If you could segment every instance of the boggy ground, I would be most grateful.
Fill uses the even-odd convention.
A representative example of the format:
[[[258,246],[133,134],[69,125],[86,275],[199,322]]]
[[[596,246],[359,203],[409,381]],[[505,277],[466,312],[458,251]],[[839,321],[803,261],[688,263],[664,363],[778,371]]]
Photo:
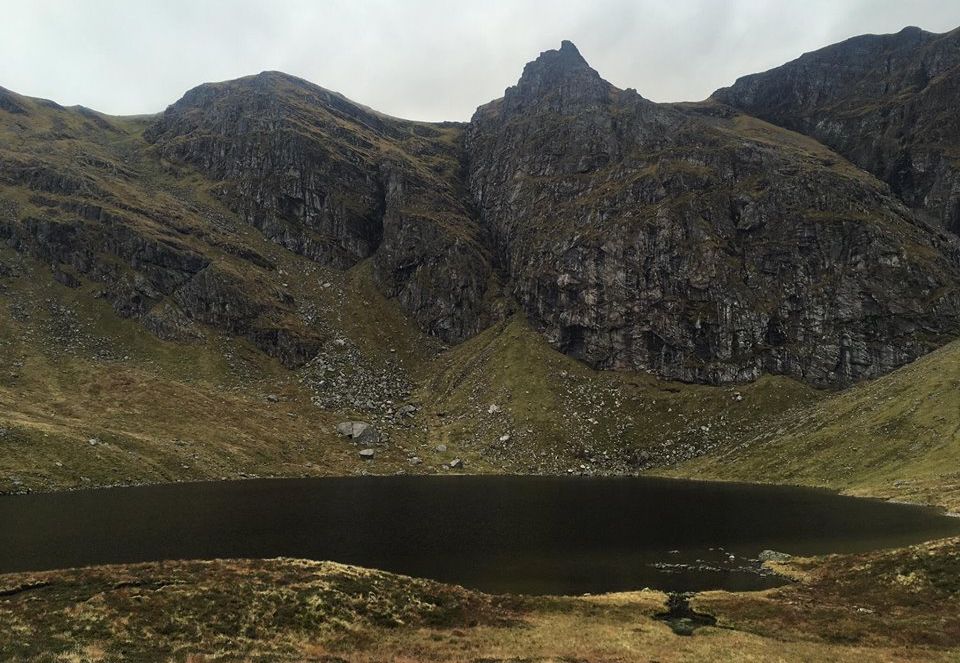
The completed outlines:
[[[793,585],[757,593],[708,592],[694,599],[694,607],[719,619],[716,627],[703,627],[688,637],[676,635],[653,616],[664,608],[665,594],[649,591],[575,597],[492,596],[430,581],[331,563],[284,559],[245,561],[170,562],[0,576],[0,659],[14,661],[108,661],[131,660],[213,661],[676,661],[954,661],[960,659],[960,539],[950,539],[898,550],[790,561],[778,568],[797,579]]]

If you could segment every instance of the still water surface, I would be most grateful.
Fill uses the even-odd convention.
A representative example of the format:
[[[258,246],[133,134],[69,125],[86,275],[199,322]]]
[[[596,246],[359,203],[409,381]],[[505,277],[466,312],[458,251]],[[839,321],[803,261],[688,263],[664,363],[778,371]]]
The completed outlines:
[[[766,548],[799,555],[859,551],[904,545],[960,533],[960,521],[930,509],[841,496],[820,490],[753,485],[636,478],[448,477],[365,477],[196,483],[0,497],[0,573],[163,559],[294,557],[343,562],[455,583],[491,592],[554,593],[600,592],[651,587],[672,591],[693,591],[717,588],[748,590],[779,585],[779,578],[758,573],[757,555]]]

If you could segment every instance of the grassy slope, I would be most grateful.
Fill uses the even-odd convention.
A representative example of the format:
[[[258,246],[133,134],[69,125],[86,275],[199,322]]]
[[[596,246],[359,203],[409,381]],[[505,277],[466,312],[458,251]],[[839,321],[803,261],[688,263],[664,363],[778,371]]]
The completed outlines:
[[[473,450],[497,466],[524,471],[561,472],[571,470],[637,472],[645,466],[723,444],[726,439],[750,435],[768,419],[798,403],[812,402],[822,395],[790,379],[765,377],[754,384],[722,388],[666,382],[644,373],[596,371],[552,349],[518,314],[441,355],[433,365],[433,375],[425,381],[420,393],[432,402],[428,422],[431,439]],[[510,435],[509,441],[499,442],[503,435]]]
[[[880,379],[858,385],[804,408],[797,408],[778,419],[763,434],[704,457],[680,465],[671,473],[694,478],[709,478],[821,485],[857,493],[939,504],[960,511],[960,342],[954,342]]]
[[[382,426],[392,437],[373,463],[360,463],[355,448],[333,434],[334,424],[348,418],[370,419],[370,413],[339,407],[316,407],[311,400],[324,389],[303,380],[309,371],[288,372],[244,341],[205,330],[204,339],[188,344],[158,340],[133,321],[119,319],[92,285],[71,289],[54,282],[44,267],[24,262],[31,277],[0,280],[0,342],[6,351],[0,359],[0,441],[0,490],[48,489],[245,476],[285,476],[436,471],[455,457],[463,457],[470,472],[636,472],[661,458],[685,457],[698,449],[720,444],[728,436],[744,436],[798,401],[818,398],[818,393],[789,380],[771,378],[737,389],[664,383],[646,374],[596,372],[551,349],[519,316],[503,322],[465,344],[437,354],[439,347],[421,334],[371,284],[368,264],[341,275],[325,274],[334,283],[313,293],[302,292],[313,279],[298,285],[298,296],[315,302],[338,336],[349,340],[370,366],[390,366],[417,387],[410,399],[422,407],[416,418]],[[361,367],[347,367],[348,379],[360,379]],[[406,462],[413,453],[424,459],[419,466]],[[266,400],[267,394],[278,395],[278,404]]]
[[[410,400],[423,406],[417,417],[391,431],[393,439],[373,464],[360,464],[353,447],[338,440],[331,430],[336,421],[368,414],[311,405],[315,391],[244,341],[207,331],[204,340],[193,344],[159,341],[134,322],[118,319],[90,285],[71,290],[54,282],[42,266],[33,266],[32,278],[0,279],[0,342],[5,350],[0,359],[0,445],[0,489],[39,489],[253,475],[300,476],[359,472],[434,471],[456,456],[466,458],[470,472],[635,472],[649,470],[690,477],[809,484],[957,507],[960,502],[960,344],[954,343],[886,377],[837,394],[823,394],[783,378],[767,377],[751,385],[720,388],[664,382],[645,374],[594,371],[553,350],[517,315],[459,346],[439,353],[371,284],[368,264],[344,274],[325,273],[297,284],[297,296],[315,303],[322,316],[375,367],[390,362],[416,386]],[[421,467],[406,462],[413,452],[425,461]],[[266,402],[266,394],[279,394],[281,403]],[[90,447],[88,438],[98,438],[108,444]]]
[[[160,341],[136,322],[118,318],[107,302],[96,297],[95,283],[70,289],[55,282],[46,268],[3,249],[0,258],[16,266],[19,276],[0,280],[0,491],[72,488],[106,485],[257,476],[289,476],[350,474],[371,469],[357,458],[357,449],[336,436],[334,424],[357,413],[317,407],[310,400],[320,392],[302,384],[303,372],[290,372],[243,340],[202,328],[203,337],[192,343]],[[297,285],[300,295],[314,303],[317,311],[374,368],[391,361],[394,371],[415,373],[434,351],[397,309],[373,288],[366,265],[344,274],[326,273]],[[397,443],[381,449],[375,471],[389,473],[408,466],[402,447],[404,436],[412,436],[413,426],[399,427]],[[311,295],[301,293],[310,286],[320,291]],[[390,337],[392,353],[380,337]],[[280,402],[270,402],[267,395],[276,395]]]
[[[119,318],[100,294],[102,284],[81,277],[77,289],[57,284],[47,266],[0,245],[0,492],[166,481],[271,476],[349,474],[371,469],[357,459],[356,448],[335,437],[333,425],[346,418],[369,418],[349,408],[318,408],[310,402],[340,387],[306,384],[309,371],[288,372],[245,340],[192,324],[197,341],[169,342],[158,339],[134,321]],[[298,310],[276,309],[271,325],[308,327],[321,338],[346,340],[356,380],[389,375],[401,380],[413,375],[437,352],[437,343],[421,334],[393,303],[384,299],[373,285],[368,263],[346,272],[324,268],[271,242],[224,207],[209,193],[216,184],[186,169],[163,164],[141,138],[150,118],[114,118],[13,95],[27,113],[3,116],[0,126],[0,157],[28,170],[58,173],[81,184],[75,196],[38,192],[29,176],[0,181],[0,214],[50,216],[61,215],[55,205],[90,201],[119,214],[143,236],[181,244],[212,259],[218,268],[235,276],[254,299],[276,303],[278,291],[293,297]],[[380,450],[375,468],[379,472],[394,472],[409,465],[401,443],[414,429],[408,425],[397,432],[401,442]],[[274,267],[265,269],[241,258],[250,251]],[[264,400],[267,394],[279,395],[279,404]],[[64,221],[76,223],[73,213],[64,212]],[[117,258],[104,254],[98,259],[115,263]]]
[[[439,583],[330,563],[287,560],[172,562],[0,576],[0,652],[5,660],[314,660],[327,661],[440,660],[445,661],[566,660],[589,661],[886,661],[955,660],[960,653],[960,607],[956,590],[957,540],[893,552],[792,562],[789,570],[805,579],[796,585],[761,593],[742,594],[712,593],[697,598],[696,608],[716,614],[723,628],[704,628],[691,637],[678,637],[652,616],[663,608],[665,595],[650,591],[582,597],[494,597]]]

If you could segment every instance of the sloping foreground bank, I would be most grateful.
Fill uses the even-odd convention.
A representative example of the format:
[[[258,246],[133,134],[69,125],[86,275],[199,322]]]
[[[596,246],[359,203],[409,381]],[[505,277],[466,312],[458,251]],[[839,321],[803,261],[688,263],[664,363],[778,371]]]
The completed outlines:
[[[960,653],[960,539],[949,539],[908,548],[857,555],[794,560],[780,568],[797,579],[796,584],[758,594],[707,593],[695,598],[694,608],[717,616],[718,626],[700,629],[691,637],[678,636],[653,616],[664,608],[665,595],[650,591],[579,597],[495,597],[439,583],[331,563],[294,560],[172,562],[0,576],[0,656],[3,660],[96,661],[135,660],[302,660],[325,661],[439,660],[705,661],[718,660],[857,661],[956,660]]]

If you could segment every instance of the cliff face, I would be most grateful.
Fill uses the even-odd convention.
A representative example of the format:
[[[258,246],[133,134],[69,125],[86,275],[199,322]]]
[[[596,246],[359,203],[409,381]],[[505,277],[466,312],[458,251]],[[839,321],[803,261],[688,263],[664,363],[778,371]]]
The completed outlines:
[[[200,85],[155,118],[115,118],[0,91],[0,240],[49,264],[53,278],[71,286],[94,280],[120,316],[137,318],[156,335],[186,342],[207,327],[245,337],[289,366],[302,366],[343,326],[339,311],[317,314],[324,284],[317,271],[340,272],[369,260],[375,285],[423,330],[452,344],[466,339],[518,305],[554,346],[598,368],[630,368],[693,382],[722,383],[754,379],[764,372],[784,374],[818,385],[838,385],[890,371],[937,346],[960,330],[960,251],[956,237],[919,219],[885,184],[820,143],[715,102],[659,105],[603,81],[569,41],[527,65],[517,85],[478,110],[469,124],[429,124],[391,118],[295,77],[270,72],[234,81]]]
[[[503,98],[478,109],[467,132],[471,190],[509,277],[513,295],[554,346],[599,368],[637,368],[680,380],[717,383],[755,379],[762,371],[787,374],[815,384],[837,384],[881,374],[924,353],[960,322],[956,242],[916,220],[882,184],[816,143],[715,105],[659,105],[605,83],[569,42],[528,65],[518,83]]]
[[[201,203],[193,180],[177,180],[160,173],[139,136],[142,120],[108,117],[80,107],[64,108],[52,102],[27,98],[2,90],[0,109],[0,241],[47,264],[53,279],[71,288],[95,284],[95,295],[109,302],[118,316],[139,319],[148,330],[165,339],[185,343],[194,340],[203,324],[249,339],[255,346],[289,366],[297,366],[316,353],[325,336],[297,316],[297,303],[280,288],[276,265],[256,244],[238,233],[222,210]]]
[[[197,87],[171,106],[144,134],[166,160],[189,164],[220,183],[215,195],[272,241],[322,264],[345,269],[373,255],[376,277],[386,293],[397,298],[422,327],[450,342],[458,342],[478,331],[482,315],[479,307],[490,272],[481,235],[462,194],[458,126],[408,122],[384,116],[332,92],[285,74],[267,72],[253,77]]]
[[[960,117],[955,108],[960,95],[960,29],[939,35],[908,27],[895,35],[864,35],[815,51],[767,72],[741,77],[733,86],[716,91],[712,98],[758,117],[816,138],[889,184],[895,193],[909,206],[953,232],[960,233]]]

